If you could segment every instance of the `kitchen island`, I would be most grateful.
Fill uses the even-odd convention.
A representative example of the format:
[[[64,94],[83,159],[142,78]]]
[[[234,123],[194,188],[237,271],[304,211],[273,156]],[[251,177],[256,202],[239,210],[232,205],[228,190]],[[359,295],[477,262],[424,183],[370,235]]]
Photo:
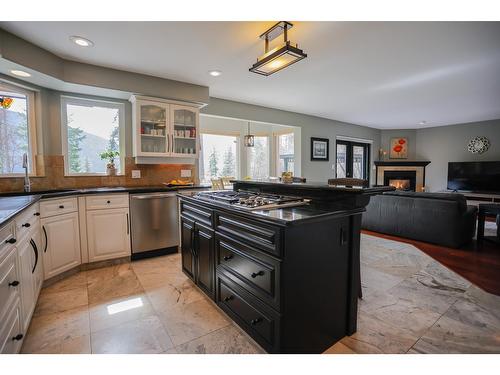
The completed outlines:
[[[393,189],[389,187],[354,188],[313,184],[287,184],[257,181],[234,181],[234,189],[263,194],[264,199],[268,194],[306,197],[308,202],[302,205],[269,209],[257,207],[248,210],[240,204],[211,198],[196,192],[178,193],[180,200],[182,269],[210,298],[269,353],[321,353],[343,337],[356,332],[357,306],[360,285],[359,268],[359,256],[361,215],[371,195]]]

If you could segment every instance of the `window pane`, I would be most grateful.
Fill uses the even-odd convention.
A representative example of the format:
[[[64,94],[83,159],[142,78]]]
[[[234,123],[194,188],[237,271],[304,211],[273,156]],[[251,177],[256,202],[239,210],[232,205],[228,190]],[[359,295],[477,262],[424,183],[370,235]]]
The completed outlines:
[[[115,151],[119,151],[120,115],[119,106],[114,107],[89,105],[82,100],[80,104],[69,103],[66,105],[67,119],[67,128],[68,169],[70,173],[106,173],[107,160],[101,160],[100,153],[108,150]],[[120,160],[120,156],[114,160],[117,171],[121,171]]]
[[[279,161],[277,171],[278,175],[280,175],[284,172],[294,172],[294,133],[278,135],[278,149]]]
[[[205,183],[210,182],[211,178],[228,177],[237,177],[238,166],[237,151],[238,137],[234,136],[207,134],[201,134],[201,145],[202,143],[200,158],[200,180]]]
[[[26,95],[8,91],[3,91],[0,85],[0,99],[4,102],[4,106],[0,105],[0,173],[4,174],[17,173],[24,173],[22,166],[23,154],[28,152],[29,168],[31,172],[31,159],[29,143],[28,110],[28,101]],[[10,101],[10,107],[6,104]]]
[[[363,167],[365,162],[364,159],[364,152],[365,148],[360,146],[353,146],[353,178],[363,179],[364,177],[364,173]]]
[[[347,157],[347,146],[344,144],[337,144],[336,147],[336,177],[339,178],[344,178],[346,177]]]
[[[252,179],[265,179],[269,178],[269,138],[266,136],[255,136],[254,141],[254,147],[247,148],[248,152],[248,170],[249,174]]]

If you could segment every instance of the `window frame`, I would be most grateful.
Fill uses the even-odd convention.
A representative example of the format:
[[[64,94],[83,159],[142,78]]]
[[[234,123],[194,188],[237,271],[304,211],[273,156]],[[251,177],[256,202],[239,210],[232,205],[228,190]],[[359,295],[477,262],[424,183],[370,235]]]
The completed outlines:
[[[337,151],[338,145],[346,145],[346,178],[352,178],[353,170],[353,155],[352,151],[354,146],[362,147],[365,158],[363,165],[363,171],[364,179],[370,181],[370,163],[371,143],[366,142],[362,142],[337,138],[335,145],[335,177],[338,178],[337,175],[338,171],[336,166],[337,160]]]
[[[88,103],[91,105],[106,108],[117,108],[119,111],[119,148],[120,170],[115,176],[125,176],[125,105],[123,102],[101,99],[96,99],[73,96],[65,96],[65,95],[61,97],[61,136],[62,150],[64,162],[64,177],[71,177],[102,176],[107,176],[106,171],[102,172],[88,173],[72,173],[69,171],[69,167],[67,119],[67,104],[82,105],[82,103]]]
[[[272,133],[266,132],[251,132],[255,136],[253,137],[267,138],[268,167],[269,175],[268,177],[273,176],[273,159],[274,161],[273,154],[273,137]],[[246,167],[247,176],[253,178],[250,174],[250,156],[252,147],[245,147],[246,158],[245,162],[246,164],[245,169]]]
[[[29,176],[32,177],[37,176],[36,157],[38,149],[37,144],[37,135],[36,112],[36,101],[35,99],[36,91],[2,80],[0,80],[0,86],[7,89],[8,91],[17,92],[21,94],[26,95],[27,107],[28,131],[29,167],[30,165]],[[24,177],[25,173],[0,173],[0,178]]]
[[[223,136],[236,137],[236,174],[235,178],[240,178],[241,174],[241,155],[240,151],[241,139],[241,135],[239,132],[229,131],[205,130],[200,131],[200,144],[203,144],[202,138],[203,134],[219,136]],[[205,161],[201,158],[206,156],[203,149],[198,160],[198,181],[204,181],[200,173],[202,169],[200,166]]]
[[[294,162],[294,164],[296,160],[295,143],[296,139],[294,130],[290,130],[286,130],[273,132],[274,143],[274,172],[273,174],[279,177],[281,176],[278,172],[280,168],[280,163],[279,142],[279,138],[280,136],[289,135],[293,135],[294,139],[294,152],[293,156]],[[295,177],[295,163],[294,166],[294,171],[292,172]]]

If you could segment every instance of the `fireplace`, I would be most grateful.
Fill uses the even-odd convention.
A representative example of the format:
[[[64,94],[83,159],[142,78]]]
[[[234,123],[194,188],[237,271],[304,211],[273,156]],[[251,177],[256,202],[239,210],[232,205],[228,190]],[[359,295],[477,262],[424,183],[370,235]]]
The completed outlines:
[[[410,191],[416,191],[416,171],[409,171],[399,170],[397,171],[384,171],[384,185],[394,186],[397,190]]]

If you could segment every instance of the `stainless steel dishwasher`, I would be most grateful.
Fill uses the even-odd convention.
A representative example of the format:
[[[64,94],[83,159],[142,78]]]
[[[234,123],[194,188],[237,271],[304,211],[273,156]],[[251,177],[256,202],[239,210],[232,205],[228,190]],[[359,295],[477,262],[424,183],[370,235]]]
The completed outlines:
[[[176,194],[172,193],[157,193],[135,194],[130,195],[131,234],[132,246],[132,260],[158,255],[177,252],[179,244],[178,204]]]

